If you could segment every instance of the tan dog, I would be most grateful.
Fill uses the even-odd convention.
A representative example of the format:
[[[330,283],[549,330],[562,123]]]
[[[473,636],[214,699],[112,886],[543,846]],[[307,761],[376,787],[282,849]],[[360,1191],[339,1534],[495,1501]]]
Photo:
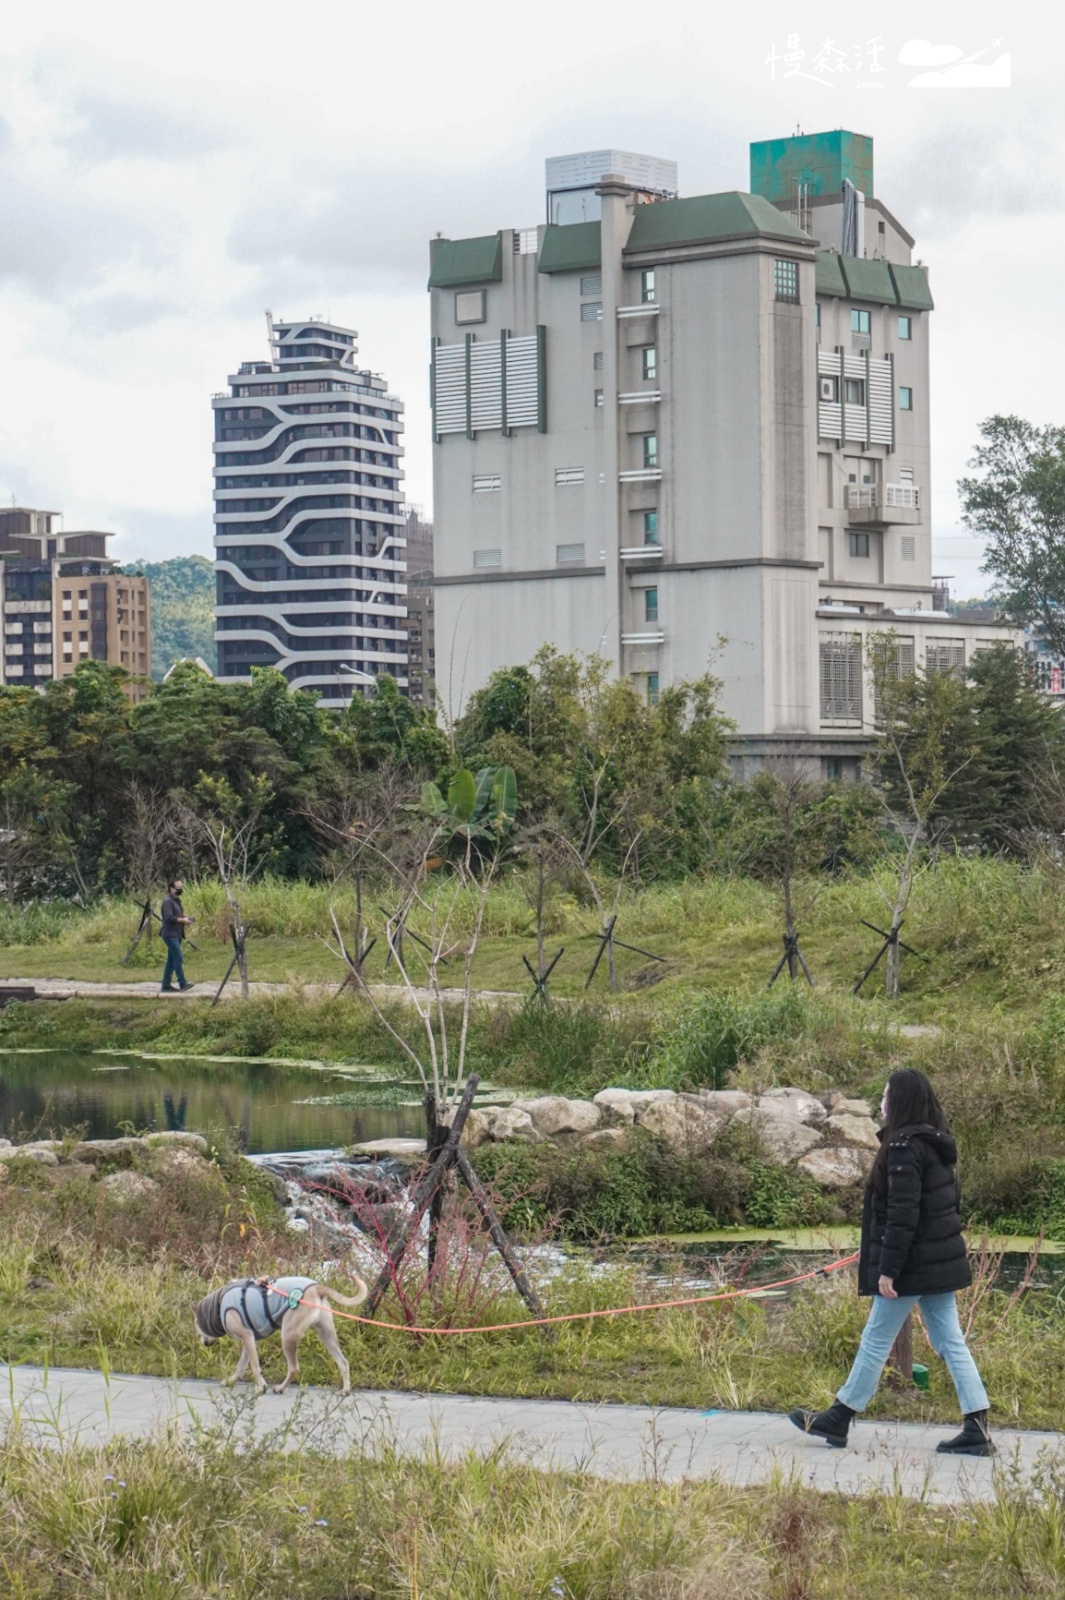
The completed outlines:
[[[358,1307],[368,1296],[367,1284],[358,1277],[359,1293],[351,1298],[306,1277],[286,1277],[236,1280],[211,1293],[193,1307],[196,1329],[203,1345],[210,1346],[227,1333],[242,1343],[242,1351],[230,1384],[238,1383],[249,1365],[259,1394],[266,1390],[257,1352],[257,1342],[279,1330],[288,1368],[284,1380],[273,1388],[278,1395],[299,1375],[298,1345],[312,1326],[339,1369],[343,1394],[350,1394],[350,1367],[339,1345],[329,1301],[349,1307]]]

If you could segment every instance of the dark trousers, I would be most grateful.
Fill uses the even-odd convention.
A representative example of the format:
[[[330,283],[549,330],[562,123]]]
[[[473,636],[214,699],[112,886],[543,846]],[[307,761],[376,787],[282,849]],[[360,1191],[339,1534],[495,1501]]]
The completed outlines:
[[[173,936],[164,938],[168,953],[162,981],[162,989],[172,988],[172,978],[176,977],[179,988],[187,986],[183,967],[182,948],[182,941],[179,937]]]

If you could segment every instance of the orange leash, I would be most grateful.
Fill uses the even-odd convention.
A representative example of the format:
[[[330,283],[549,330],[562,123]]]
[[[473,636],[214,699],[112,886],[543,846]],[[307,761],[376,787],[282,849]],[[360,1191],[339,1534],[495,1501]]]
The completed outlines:
[[[771,1284],[661,1302],[647,1303],[529,1319],[500,1324],[461,1328],[447,1327],[431,1327],[383,1322],[330,1307],[333,1316],[372,1327],[418,1335],[461,1335],[505,1331],[652,1311],[707,1304],[732,1299],[760,1295],[772,1290],[788,1287],[817,1277],[824,1276],[854,1264],[859,1259],[859,1251],[827,1265]],[[266,1288],[289,1299],[287,1294],[268,1282]],[[302,1296],[298,1303],[304,1303]]]

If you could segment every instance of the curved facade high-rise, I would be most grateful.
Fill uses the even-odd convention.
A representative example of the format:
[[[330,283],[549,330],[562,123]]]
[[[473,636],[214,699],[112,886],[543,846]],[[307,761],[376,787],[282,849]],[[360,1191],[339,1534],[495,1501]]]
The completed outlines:
[[[407,687],[405,527],[402,502],[403,406],[380,377],[357,367],[354,331],[318,320],[278,321],[268,316],[273,360],[244,363],[230,379],[230,392],[214,397],[215,453],[216,635],[219,679],[246,682],[253,666],[276,666],[293,687],[313,691],[323,704],[338,704],[385,672]]]

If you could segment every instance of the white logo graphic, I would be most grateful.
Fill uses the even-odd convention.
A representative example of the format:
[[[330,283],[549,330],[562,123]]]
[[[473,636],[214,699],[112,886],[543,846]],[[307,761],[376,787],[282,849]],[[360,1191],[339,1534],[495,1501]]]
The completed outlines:
[[[959,47],[951,45],[935,45],[924,39],[915,39],[907,42],[899,52],[898,60],[901,65],[929,68],[908,81],[909,88],[1007,88],[1011,86],[1011,54],[999,52],[991,62],[980,60],[992,51],[999,51],[1002,41],[996,39],[979,51],[967,57]]]

